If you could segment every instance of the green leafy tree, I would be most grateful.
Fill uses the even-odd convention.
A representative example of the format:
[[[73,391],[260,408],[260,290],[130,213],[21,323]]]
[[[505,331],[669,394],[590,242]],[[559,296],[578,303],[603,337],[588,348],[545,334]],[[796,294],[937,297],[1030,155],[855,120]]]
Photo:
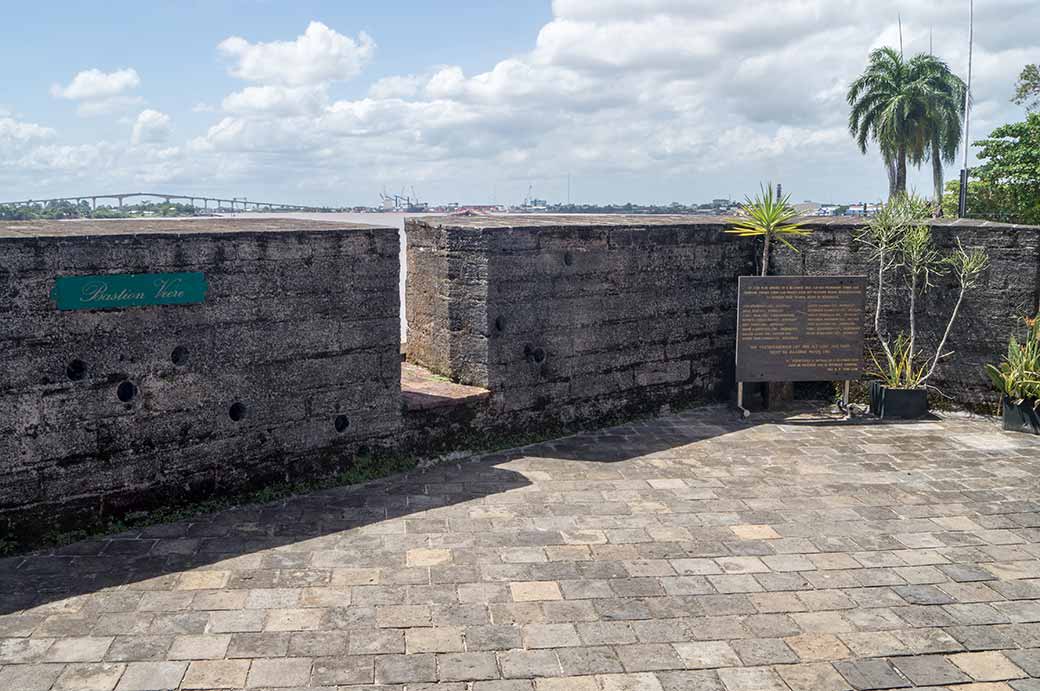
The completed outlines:
[[[1025,106],[1028,112],[1032,112],[1040,109],[1040,64],[1030,64],[1025,66],[1020,74],[1016,87],[1016,92],[1011,101],[1017,104]]]
[[[885,47],[871,52],[865,71],[850,85],[847,97],[850,106],[849,129],[864,155],[872,141],[878,145],[888,173],[890,197],[907,194],[907,165],[919,166],[926,160],[932,160],[936,203],[941,199],[943,187],[943,163],[954,160],[962,136],[961,117],[963,113],[965,86],[962,80],[953,74],[946,63],[932,55],[918,54],[908,60],[896,49]]]
[[[774,186],[770,183],[761,187],[760,193],[753,198],[747,197],[741,208],[746,217],[731,220],[732,227],[723,231],[741,237],[762,237],[764,241],[761,270],[761,276],[767,275],[773,240],[779,241],[793,251],[798,251],[788,238],[811,235],[812,231],[804,228],[801,223],[791,222],[799,215],[790,203],[790,195],[780,197],[774,193]]]
[[[1029,113],[1025,121],[1003,125],[992,132],[989,137],[975,143],[981,164],[972,170],[969,183],[967,213],[970,217],[1005,222],[1028,224],[1040,224],[1040,112]],[[960,181],[954,181],[948,186],[943,208],[956,209]]]

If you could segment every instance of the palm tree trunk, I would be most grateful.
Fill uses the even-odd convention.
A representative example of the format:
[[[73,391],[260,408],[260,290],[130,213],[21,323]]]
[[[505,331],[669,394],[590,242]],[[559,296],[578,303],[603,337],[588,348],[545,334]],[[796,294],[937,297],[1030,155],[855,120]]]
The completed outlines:
[[[885,161],[886,172],[888,177],[889,189],[888,198],[891,200],[896,194],[897,187],[896,184],[896,169],[894,161],[886,156]]]
[[[942,159],[938,141],[934,141],[932,147],[933,180],[935,193],[934,202],[938,209],[942,207],[944,175]]]
[[[907,192],[907,150],[905,145],[899,148],[896,164],[896,193],[904,196]]]
[[[761,271],[761,276],[767,276],[770,258],[771,244],[771,236],[768,232],[764,237],[764,242]]]

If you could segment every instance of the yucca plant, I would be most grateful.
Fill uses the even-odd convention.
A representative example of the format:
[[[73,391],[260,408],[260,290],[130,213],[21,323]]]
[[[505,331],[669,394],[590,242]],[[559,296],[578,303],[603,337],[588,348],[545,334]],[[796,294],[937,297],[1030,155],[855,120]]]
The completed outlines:
[[[797,250],[788,238],[811,235],[812,231],[793,221],[799,215],[790,203],[790,194],[780,198],[775,192],[772,183],[761,186],[761,192],[753,197],[747,197],[741,208],[746,217],[730,220],[731,226],[723,232],[747,238],[763,237],[764,241],[761,270],[762,277],[767,275],[773,240],[778,241],[797,253]]]
[[[1025,320],[1028,327],[1028,333],[1025,341],[1019,342],[1013,334],[1010,338],[1007,354],[999,365],[987,364],[984,369],[997,390],[1015,405],[1021,405],[1029,400],[1035,409],[1040,408],[1040,319],[1035,318]]]
[[[884,358],[879,359],[876,353],[870,352],[875,367],[869,374],[888,388],[897,389],[910,389],[919,388],[926,376],[926,365],[918,365],[912,351],[910,338],[901,332],[887,349]]]

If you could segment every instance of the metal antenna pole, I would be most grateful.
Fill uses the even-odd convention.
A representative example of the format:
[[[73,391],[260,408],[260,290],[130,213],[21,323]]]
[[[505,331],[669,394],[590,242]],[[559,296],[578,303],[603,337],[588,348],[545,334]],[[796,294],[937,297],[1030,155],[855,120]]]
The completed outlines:
[[[970,139],[969,135],[970,117],[972,70],[973,46],[973,0],[969,0],[969,38],[968,67],[964,109],[964,119],[963,136],[964,140],[963,159],[963,165],[960,175],[960,187],[958,207],[958,217],[963,218],[967,213],[967,199],[969,170],[968,165]]]

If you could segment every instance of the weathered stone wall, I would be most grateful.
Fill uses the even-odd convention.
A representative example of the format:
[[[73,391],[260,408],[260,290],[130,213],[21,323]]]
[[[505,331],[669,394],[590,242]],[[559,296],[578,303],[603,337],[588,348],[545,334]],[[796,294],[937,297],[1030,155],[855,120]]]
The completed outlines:
[[[683,398],[725,395],[732,380],[737,276],[755,272],[757,244],[723,234],[723,219],[686,217],[536,217],[432,218],[409,220],[409,358],[455,380],[491,389],[495,414],[513,422],[534,416],[559,421],[594,419],[617,410],[637,408]],[[1021,317],[1036,313],[1040,285],[1040,229],[972,221],[936,221],[935,243],[946,253],[961,243],[985,248],[992,261],[978,288],[967,297],[946,349],[956,353],[941,364],[933,381],[954,405],[991,406],[997,401],[983,372],[983,364],[1000,360],[1011,332],[1021,329]],[[867,250],[854,237],[863,223],[852,219],[812,219],[808,224],[815,234],[801,242],[798,255],[780,245],[773,254],[772,274],[868,274],[868,326],[872,329],[876,279]],[[934,351],[958,292],[951,276],[940,277],[920,302],[918,325],[921,346]],[[893,333],[907,328],[905,294],[899,274],[889,274],[884,320]],[[447,276],[438,313],[425,305],[416,291]]]
[[[1040,288],[1040,228],[967,220],[940,220],[933,222],[933,238],[938,249],[945,255],[956,249],[958,238],[966,248],[982,247],[990,256],[990,267],[982,277],[979,286],[966,297],[945,350],[954,354],[942,361],[931,382],[955,405],[992,407],[998,400],[982,368],[986,362],[996,363],[1005,352],[1009,334],[1023,334],[1022,318],[1036,313]],[[830,274],[868,275],[867,308],[868,334],[872,331],[877,292],[876,265],[870,264],[870,252],[854,238],[865,223],[851,219],[836,218],[814,220],[806,225],[815,232],[798,243],[799,253],[780,247],[773,256],[772,273],[822,275]],[[958,294],[956,283],[951,275],[935,279],[935,284],[919,302],[917,325],[920,343],[928,353],[933,353],[945,328]],[[883,319],[892,334],[909,329],[907,294],[900,272],[888,272],[883,299]]]
[[[457,381],[491,389],[493,413],[516,424],[524,420],[563,422],[598,419],[617,412],[650,409],[665,402],[723,395],[732,372],[737,276],[751,270],[752,248],[722,234],[719,219],[692,219],[680,217],[539,217],[411,219],[405,226],[409,242],[409,358]],[[432,326],[444,313],[422,307],[422,287],[434,281],[427,274],[443,269],[445,260],[455,281],[448,307],[449,322]]]
[[[109,514],[188,496],[218,493],[273,479],[294,478],[348,463],[358,448],[388,444],[400,426],[398,256],[398,230],[296,221],[242,221],[219,219],[202,221],[15,224],[0,227],[0,354],[0,528],[35,517]],[[97,311],[58,311],[49,295],[57,275],[204,271],[210,288],[204,303]],[[127,404],[117,399],[117,386],[126,380],[137,386],[137,396]],[[86,363],[85,378],[71,381],[66,370],[74,359]],[[233,422],[228,412],[236,402],[245,406],[244,418]],[[175,364],[171,355],[179,347],[187,354]],[[37,527],[54,528],[48,519]]]
[[[486,316],[488,255],[485,236],[479,233],[450,233],[438,228],[409,222],[406,226],[407,250],[406,316],[409,330],[406,347],[409,358],[434,372],[473,386],[487,387],[487,325]]]

